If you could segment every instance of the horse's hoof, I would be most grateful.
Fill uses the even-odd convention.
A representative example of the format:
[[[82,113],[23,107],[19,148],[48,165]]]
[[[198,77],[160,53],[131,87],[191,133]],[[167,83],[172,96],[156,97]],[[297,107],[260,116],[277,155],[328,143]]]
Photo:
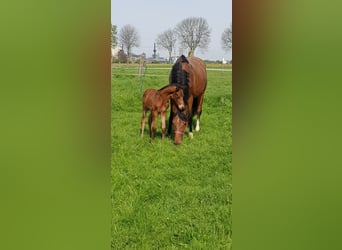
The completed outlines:
[[[189,136],[192,140],[193,137],[193,133],[191,132],[189,132]]]

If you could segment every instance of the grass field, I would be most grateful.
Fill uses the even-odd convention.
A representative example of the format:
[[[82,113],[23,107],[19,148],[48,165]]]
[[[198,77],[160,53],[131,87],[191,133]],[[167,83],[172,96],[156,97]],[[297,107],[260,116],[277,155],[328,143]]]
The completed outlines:
[[[232,97],[232,73],[229,68],[207,65],[208,83],[203,106],[203,111],[201,119],[201,130],[194,133],[194,138],[190,139],[187,132],[180,146],[175,146],[171,138],[161,139],[161,123],[158,117],[156,138],[150,144],[147,123],[145,127],[145,136],[141,139],[140,132],[141,108],[141,100],[142,92],[148,88],[159,88],[168,84],[168,75],[172,65],[147,65],[144,78],[136,79],[137,65],[115,64],[112,70],[112,235],[111,249],[231,249],[232,239]]]

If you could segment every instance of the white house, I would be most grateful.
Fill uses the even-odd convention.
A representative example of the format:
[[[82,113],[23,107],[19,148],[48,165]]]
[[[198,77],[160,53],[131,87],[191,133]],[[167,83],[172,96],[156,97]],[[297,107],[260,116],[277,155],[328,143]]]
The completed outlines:
[[[111,49],[111,54],[112,60],[114,58],[118,58],[118,54],[121,49],[119,46],[112,46]]]

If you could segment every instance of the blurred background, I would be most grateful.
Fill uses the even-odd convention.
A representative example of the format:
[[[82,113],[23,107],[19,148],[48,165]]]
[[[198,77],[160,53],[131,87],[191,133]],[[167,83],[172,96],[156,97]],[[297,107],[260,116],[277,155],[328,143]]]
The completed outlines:
[[[71,1],[54,2],[32,1],[3,2],[0,9],[1,43],[0,128],[1,224],[0,249],[105,249],[110,247],[110,97],[110,1]],[[324,2],[303,0],[282,2],[241,0],[233,2],[233,24],[235,32],[233,83],[233,243],[235,249],[339,249],[339,241],[341,219],[340,150],[340,59],[341,49],[340,14],[341,4],[337,1]]]

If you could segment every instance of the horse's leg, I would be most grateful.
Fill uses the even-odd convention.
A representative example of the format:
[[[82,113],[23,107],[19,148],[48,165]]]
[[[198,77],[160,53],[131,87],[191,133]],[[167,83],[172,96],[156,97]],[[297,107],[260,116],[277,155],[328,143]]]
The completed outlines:
[[[161,116],[162,128],[162,139],[166,138],[165,137],[166,131],[166,121],[165,123],[166,117],[166,111],[162,111],[164,112],[161,112]]]
[[[189,134],[190,138],[193,138],[192,126],[193,114],[192,106],[193,104],[193,96],[189,96],[188,101],[188,107],[189,113],[188,111],[189,116],[188,118]]]
[[[168,128],[167,132],[168,136],[171,136],[172,123],[173,117],[173,113],[172,108],[173,102],[171,101],[170,109],[170,113],[168,123]]]
[[[142,112],[141,127],[141,135],[143,138],[144,132],[145,120],[146,112],[145,108],[143,108]]]
[[[204,93],[198,97],[198,104],[196,110],[197,115],[196,126],[195,130],[198,131],[200,130],[200,118],[202,111],[202,106],[204,99]]]

